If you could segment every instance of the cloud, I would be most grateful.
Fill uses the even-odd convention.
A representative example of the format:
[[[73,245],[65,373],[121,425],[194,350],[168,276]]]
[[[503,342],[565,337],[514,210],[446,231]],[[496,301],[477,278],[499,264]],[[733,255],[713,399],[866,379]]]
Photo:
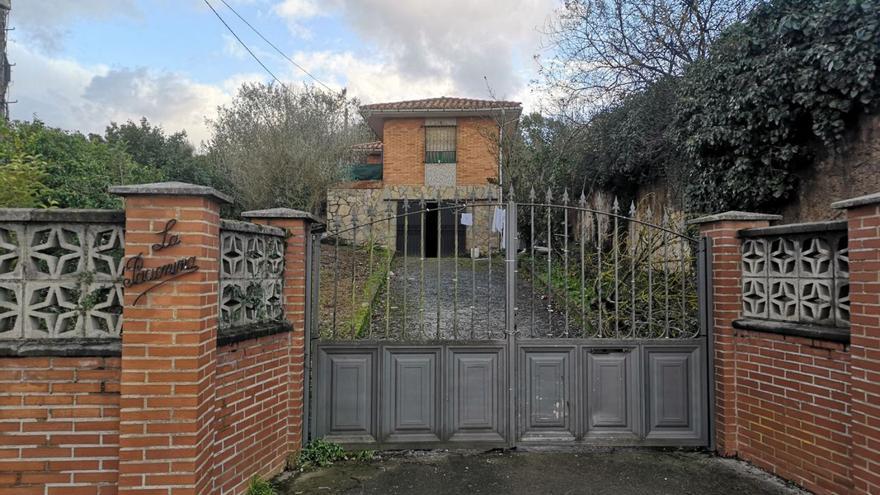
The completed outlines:
[[[217,106],[229,103],[241,82],[263,80],[260,74],[240,74],[232,76],[219,85],[203,84],[177,73],[155,71],[144,68],[110,68],[102,65],[84,66],[74,61],[55,58],[12,43],[11,55],[18,63],[10,98],[19,102],[10,107],[14,119],[29,119],[36,117],[53,126],[85,132],[103,133],[105,127],[112,121],[137,120],[144,116],[169,131],[186,130],[191,140],[197,144],[211,136],[204,119],[214,116]]]
[[[303,21],[326,14],[313,0],[283,0],[282,2],[275,5],[272,10],[277,15],[285,20],[289,28],[293,34],[301,38],[311,38],[312,34],[310,30],[304,26]]]
[[[391,78],[406,81],[434,81],[431,86],[444,87],[450,82],[456,95],[488,98],[487,82],[499,99],[521,94],[534,70],[532,56],[540,41],[540,31],[556,4],[556,0],[488,0],[476,2],[472,0],[415,0],[403,2],[396,0],[328,0],[323,5],[339,14],[345,23],[363,42],[376,48],[384,56],[378,63],[374,60],[364,61],[361,65],[379,63]],[[291,9],[289,17],[280,6],[301,3],[289,0],[276,6],[276,14],[300,23],[309,11]],[[349,79],[349,87],[371,84]],[[431,96],[427,90],[433,88],[425,86],[421,96]]]
[[[19,0],[13,2],[10,18],[10,24],[20,30],[24,38],[33,43],[42,50],[49,52],[56,52],[60,50],[68,33],[67,26],[80,19],[107,19],[123,17],[138,19],[142,13],[134,0]]]
[[[428,94],[451,94],[454,90],[454,82],[448,77],[431,77],[423,78],[402,74],[391,64],[380,61],[367,61],[349,52],[320,51],[295,53],[293,57],[320,79],[335,89],[347,88],[349,95],[359,97],[363,103],[421,98]],[[308,82],[299,72],[291,72],[289,76]]]

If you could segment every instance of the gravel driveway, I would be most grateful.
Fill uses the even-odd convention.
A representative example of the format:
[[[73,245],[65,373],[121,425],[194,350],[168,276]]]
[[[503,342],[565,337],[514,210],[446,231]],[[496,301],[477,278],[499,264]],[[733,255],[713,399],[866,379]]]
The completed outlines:
[[[374,305],[372,328],[373,335],[382,336],[387,328],[391,336],[405,336],[411,339],[504,339],[505,315],[505,270],[503,254],[490,259],[450,258],[425,259],[397,257],[393,262],[388,317],[386,318],[386,295],[384,291],[379,294]],[[564,327],[564,318],[560,312],[549,308],[541,288],[533,289],[526,276],[518,276],[517,281],[517,305],[519,312],[518,331],[529,334],[531,315],[534,307],[537,334],[548,335],[552,332],[561,332]]]

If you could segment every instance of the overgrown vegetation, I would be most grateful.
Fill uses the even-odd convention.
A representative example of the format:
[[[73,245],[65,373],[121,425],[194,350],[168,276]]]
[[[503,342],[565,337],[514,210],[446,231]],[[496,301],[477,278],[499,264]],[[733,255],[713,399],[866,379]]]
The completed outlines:
[[[341,179],[352,158],[352,145],[370,139],[357,113],[357,102],[316,88],[257,84],[244,84],[232,104],[220,108],[218,115],[211,123],[213,135],[208,145],[208,159],[230,182],[229,192],[235,199],[238,206],[245,209],[266,208],[283,206],[313,211],[326,197],[327,188]]]
[[[6,186],[0,194],[0,207],[26,207],[113,208],[121,206],[121,201],[107,192],[110,185],[162,180],[163,174],[157,170],[135,162],[121,144],[109,144],[99,136],[89,136],[47,127],[41,121],[0,123],[0,184]]]
[[[334,331],[339,335],[344,335],[348,338],[361,338],[370,332],[369,326],[372,320],[373,303],[384,287],[394,252],[376,244],[361,246],[348,245],[345,241],[341,242],[337,254],[335,244],[329,240],[322,245],[321,264],[321,283],[319,295],[321,334],[329,337]]]
[[[832,150],[862,114],[876,110],[880,56],[880,1],[820,0],[806,2],[799,0],[777,0],[757,9],[745,23],[733,27],[715,44],[708,59],[691,67],[682,81],[678,121],[680,142],[693,166],[688,182],[688,197],[693,207],[703,210],[745,209],[754,210],[777,207],[790,198],[797,188],[796,171],[809,165],[816,156],[818,145]]]
[[[562,247],[555,249],[549,262],[546,253],[520,256],[519,270],[530,279],[539,297],[549,295],[546,304],[552,304],[552,312],[558,314],[561,322],[553,330],[557,335],[563,332],[567,312],[569,334],[587,337],[620,335],[647,338],[690,336],[697,328],[697,292],[693,285],[695,266],[694,246],[687,240],[650,227],[638,225],[613,233],[605,228],[600,255],[593,232],[585,234],[583,265],[580,258],[581,246],[578,233],[568,247],[569,258],[566,266]],[[528,317],[533,308],[519,308],[524,317]],[[669,332],[664,328],[669,321]]]
[[[549,30],[550,44],[557,49],[557,56],[542,66],[544,81],[555,94],[560,94],[558,113],[536,133],[533,120],[523,119],[523,144],[512,149],[510,178],[530,186],[535,175],[515,171],[549,167],[539,173],[544,185],[558,190],[606,190],[628,199],[639,186],[661,179],[684,196],[690,210],[706,212],[733,209],[773,211],[782,207],[798,189],[798,174],[826,153],[832,153],[863,115],[876,113],[880,59],[880,0],[799,0],[696,2],[608,0],[577,0],[567,3]],[[660,43],[662,33],[696,34],[679,37],[671,46]],[[717,22],[706,22],[707,8],[710,12]]]
[[[373,450],[363,450],[352,452],[345,451],[340,445],[321,439],[316,439],[304,446],[297,456],[295,463],[295,468],[299,470],[315,467],[325,467],[330,466],[337,462],[342,461],[349,460],[361,462],[372,460],[375,454]]]
[[[109,123],[103,136],[48,127],[40,120],[0,123],[0,207],[119,208],[122,200],[107,191],[110,185],[164,181],[179,181],[211,186],[231,195],[236,202],[223,213],[230,215],[242,210],[282,206],[315,211],[325,196],[327,187],[341,177],[352,143],[366,139],[365,129],[356,111],[356,101],[309,87],[245,84],[230,105],[221,108],[212,123],[213,138],[197,151],[184,131],[168,132],[142,118],[139,122]]]

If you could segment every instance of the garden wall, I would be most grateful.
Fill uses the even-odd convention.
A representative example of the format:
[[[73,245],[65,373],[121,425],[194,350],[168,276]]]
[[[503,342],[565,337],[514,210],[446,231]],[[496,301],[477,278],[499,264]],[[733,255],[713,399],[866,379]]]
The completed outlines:
[[[291,365],[292,333],[286,332],[235,342],[218,347],[216,386],[216,429],[214,470],[217,493],[242,493],[251,477],[256,475],[264,478],[278,473],[285,467],[291,448],[289,441],[289,426],[293,417],[291,385]]]
[[[210,188],[174,182],[113,188],[127,199],[125,213],[90,210],[0,210],[0,494],[242,494],[252,476],[266,477],[279,473],[302,440],[306,306],[306,241],[313,219],[305,213],[286,209],[249,212],[255,223],[219,220],[219,207],[228,198]]]
[[[119,402],[120,358],[113,357],[0,357],[0,493],[21,495],[36,494],[116,494],[119,458]]]
[[[739,457],[818,494],[880,494],[880,373],[880,193],[835,203],[833,207],[846,210],[847,222],[827,222],[769,227],[769,221],[780,220],[781,216],[731,212],[698,219],[702,235],[712,239],[712,272],[711,289],[715,379],[714,402],[716,443],[719,454]]]

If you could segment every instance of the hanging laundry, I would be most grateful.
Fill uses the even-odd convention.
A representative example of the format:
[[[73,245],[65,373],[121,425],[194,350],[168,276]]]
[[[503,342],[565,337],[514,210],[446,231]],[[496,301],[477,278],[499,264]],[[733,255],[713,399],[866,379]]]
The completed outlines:
[[[504,208],[496,207],[495,206],[493,214],[492,228],[492,232],[503,232],[504,230],[505,221],[506,213]]]

